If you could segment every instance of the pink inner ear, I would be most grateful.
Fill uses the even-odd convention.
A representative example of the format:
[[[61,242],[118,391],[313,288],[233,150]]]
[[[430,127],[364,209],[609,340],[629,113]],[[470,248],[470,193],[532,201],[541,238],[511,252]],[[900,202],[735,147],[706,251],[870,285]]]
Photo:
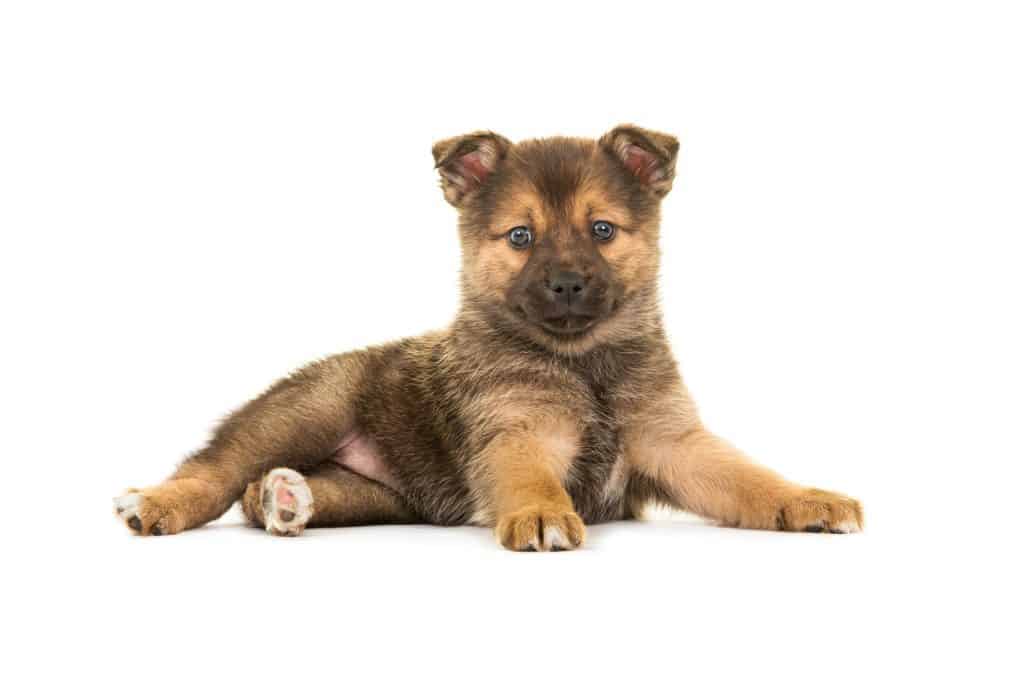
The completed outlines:
[[[643,182],[649,184],[660,179],[663,174],[659,164],[659,160],[657,156],[636,145],[628,144],[623,148],[623,161],[629,170]]]
[[[486,164],[484,160],[484,156],[478,151],[474,151],[459,157],[455,162],[457,173],[462,176],[478,185],[483,183],[490,174],[491,170]]]

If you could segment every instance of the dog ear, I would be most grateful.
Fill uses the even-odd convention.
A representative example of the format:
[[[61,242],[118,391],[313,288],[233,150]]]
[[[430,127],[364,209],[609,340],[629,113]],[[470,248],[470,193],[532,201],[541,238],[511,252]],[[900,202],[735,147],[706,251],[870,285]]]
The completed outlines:
[[[672,136],[626,124],[618,126],[600,138],[599,144],[614,156],[627,172],[658,197],[663,197],[670,191],[675,174],[675,166],[679,145],[678,140]]]
[[[461,206],[465,198],[484,185],[503,158],[511,145],[508,139],[489,131],[482,131],[447,139],[436,143],[432,149],[435,166],[441,177],[441,186],[446,200],[454,206]]]

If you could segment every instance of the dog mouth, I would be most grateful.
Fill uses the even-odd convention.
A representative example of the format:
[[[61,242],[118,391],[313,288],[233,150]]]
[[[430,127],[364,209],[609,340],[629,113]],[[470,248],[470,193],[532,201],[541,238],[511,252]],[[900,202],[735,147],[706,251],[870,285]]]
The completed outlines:
[[[573,312],[560,316],[543,317],[530,312],[524,305],[515,306],[515,311],[524,322],[539,328],[551,336],[563,339],[571,339],[581,337],[593,330],[602,320],[602,316],[586,315]]]
[[[582,335],[594,327],[599,321],[595,317],[575,315],[570,314],[562,317],[543,319],[537,323],[540,327],[550,334],[560,337],[573,337]]]

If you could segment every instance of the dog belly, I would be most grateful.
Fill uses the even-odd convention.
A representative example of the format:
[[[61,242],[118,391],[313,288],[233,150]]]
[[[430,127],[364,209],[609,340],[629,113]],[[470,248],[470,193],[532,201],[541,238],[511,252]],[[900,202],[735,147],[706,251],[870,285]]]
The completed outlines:
[[[358,431],[354,431],[345,435],[335,450],[332,460],[342,466],[364,477],[385,485],[395,491],[399,491],[398,483],[383,458],[379,447],[371,437]]]

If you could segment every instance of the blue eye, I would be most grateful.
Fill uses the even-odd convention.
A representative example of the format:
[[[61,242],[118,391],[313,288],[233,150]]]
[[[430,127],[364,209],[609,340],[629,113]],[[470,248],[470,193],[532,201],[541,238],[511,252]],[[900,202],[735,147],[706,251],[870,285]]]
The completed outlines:
[[[518,226],[511,229],[508,233],[508,238],[509,242],[514,248],[521,249],[527,248],[533,242],[533,233],[527,226]]]
[[[601,241],[609,241],[615,236],[615,226],[609,222],[600,220],[594,222],[592,225],[592,231],[595,238]]]

